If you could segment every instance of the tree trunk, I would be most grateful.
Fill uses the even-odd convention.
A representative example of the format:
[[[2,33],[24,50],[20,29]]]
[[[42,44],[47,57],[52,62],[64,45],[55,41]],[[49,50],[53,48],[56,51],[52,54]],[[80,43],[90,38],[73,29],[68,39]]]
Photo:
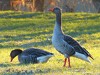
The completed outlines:
[[[33,0],[34,4],[33,2],[34,6],[34,11],[38,11],[43,12],[44,10],[44,0]]]
[[[9,10],[10,8],[10,0],[0,0],[0,10]]]
[[[95,7],[98,11],[99,14],[100,12],[100,0],[92,0],[93,3]]]

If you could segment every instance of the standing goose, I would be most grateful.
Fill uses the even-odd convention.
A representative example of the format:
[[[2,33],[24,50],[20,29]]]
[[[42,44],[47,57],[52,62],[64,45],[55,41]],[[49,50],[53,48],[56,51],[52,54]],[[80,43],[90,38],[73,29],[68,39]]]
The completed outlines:
[[[55,25],[52,38],[52,43],[57,51],[64,55],[65,56],[64,65],[62,66],[66,66],[66,62],[68,57],[68,67],[72,67],[70,65],[70,56],[73,56],[88,62],[89,62],[91,61],[87,58],[90,57],[93,59],[93,57],[91,55],[85,48],[81,47],[81,45],[70,36],[69,35],[65,35],[62,30],[61,25],[61,9],[57,7],[55,8],[50,8],[49,11],[51,11],[55,13],[56,14],[56,18]]]
[[[47,62],[49,58],[53,56],[53,54],[49,52],[39,49],[35,48],[31,48],[27,49],[23,51],[20,49],[16,49],[11,51],[10,55],[11,59],[11,63],[13,59],[18,55],[18,59],[20,63],[42,63]]]

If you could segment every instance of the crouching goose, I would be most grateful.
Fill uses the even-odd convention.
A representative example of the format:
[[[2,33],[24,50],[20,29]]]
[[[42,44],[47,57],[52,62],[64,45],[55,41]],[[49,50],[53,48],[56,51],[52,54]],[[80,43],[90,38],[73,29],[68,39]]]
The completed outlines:
[[[55,25],[52,38],[52,43],[57,51],[64,55],[65,56],[64,65],[62,66],[66,66],[66,62],[68,57],[68,67],[72,67],[70,65],[70,56],[73,56],[88,62],[89,62],[91,61],[87,58],[90,57],[93,59],[93,57],[91,55],[85,48],[81,47],[81,45],[70,36],[69,35],[65,35],[62,30],[61,25],[61,9],[57,7],[53,8],[50,8],[49,11],[51,11],[55,13],[56,14],[56,18]]]
[[[34,48],[31,48],[27,49],[23,51],[20,49],[16,49],[11,51],[10,55],[11,59],[11,63],[13,59],[18,55],[18,59],[20,63],[40,63],[47,62],[49,58],[53,56],[53,53],[48,52],[40,49]]]

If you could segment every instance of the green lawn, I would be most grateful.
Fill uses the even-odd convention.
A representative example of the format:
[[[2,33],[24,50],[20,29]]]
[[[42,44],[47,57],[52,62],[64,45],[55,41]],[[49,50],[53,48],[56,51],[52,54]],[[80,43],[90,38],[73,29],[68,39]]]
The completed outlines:
[[[55,20],[55,15],[52,13],[36,13],[20,12],[7,11],[3,12],[0,12],[0,75],[42,75],[100,75],[100,33],[100,14],[84,13],[63,13],[62,16],[62,26],[64,33],[70,35],[75,39],[90,52],[93,56],[95,60],[90,60],[92,61],[92,65],[86,62],[76,58],[71,57],[71,62],[72,68],[62,67],[63,66],[64,56],[57,52],[53,46],[52,47],[51,39],[53,31]],[[47,63],[39,64],[31,64],[27,65],[23,64],[19,64],[17,57],[16,57],[11,64],[10,59],[10,55],[9,57],[11,50],[12,50],[16,48],[25,49],[30,48],[33,47],[40,48],[53,53],[56,55],[50,59]]]

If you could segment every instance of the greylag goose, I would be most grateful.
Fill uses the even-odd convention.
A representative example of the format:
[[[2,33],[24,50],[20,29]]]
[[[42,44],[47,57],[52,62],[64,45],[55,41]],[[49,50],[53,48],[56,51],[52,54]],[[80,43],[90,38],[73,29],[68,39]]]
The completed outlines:
[[[48,52],[40,49],[34,48],[31,48],[27,49],[23,51],[20,49],[16,49],[11,51],[10,55],[11,59],[11,63],[13,59],[18,55],[18,59],[20,63],[42,63],[47,62],[49,58],[53,56],[53,53]]]
[[[49,11],[51,11],[56,14],[56,18],[55,25],[52,38],[52,43],[57,51],[64,55],[65,56],[64,65],[62,66],[66,66],[66,62],[68,58],[68,67],[71,67],[70,62],[70,56],[73,56],[77,58],[81,59],[85,61],[89,62],[91,61],[87,58],[90,57],[93,59],[93,57],[91,55],[85,48],[81,47],[81,45],[70,36],[69,35],[65,35],[62,30],[61,23],[62,25],[61,18],[62,20],[61,16],[61,12],[62,13],[60,8],[56,7],[54,8],[50,8]]]

